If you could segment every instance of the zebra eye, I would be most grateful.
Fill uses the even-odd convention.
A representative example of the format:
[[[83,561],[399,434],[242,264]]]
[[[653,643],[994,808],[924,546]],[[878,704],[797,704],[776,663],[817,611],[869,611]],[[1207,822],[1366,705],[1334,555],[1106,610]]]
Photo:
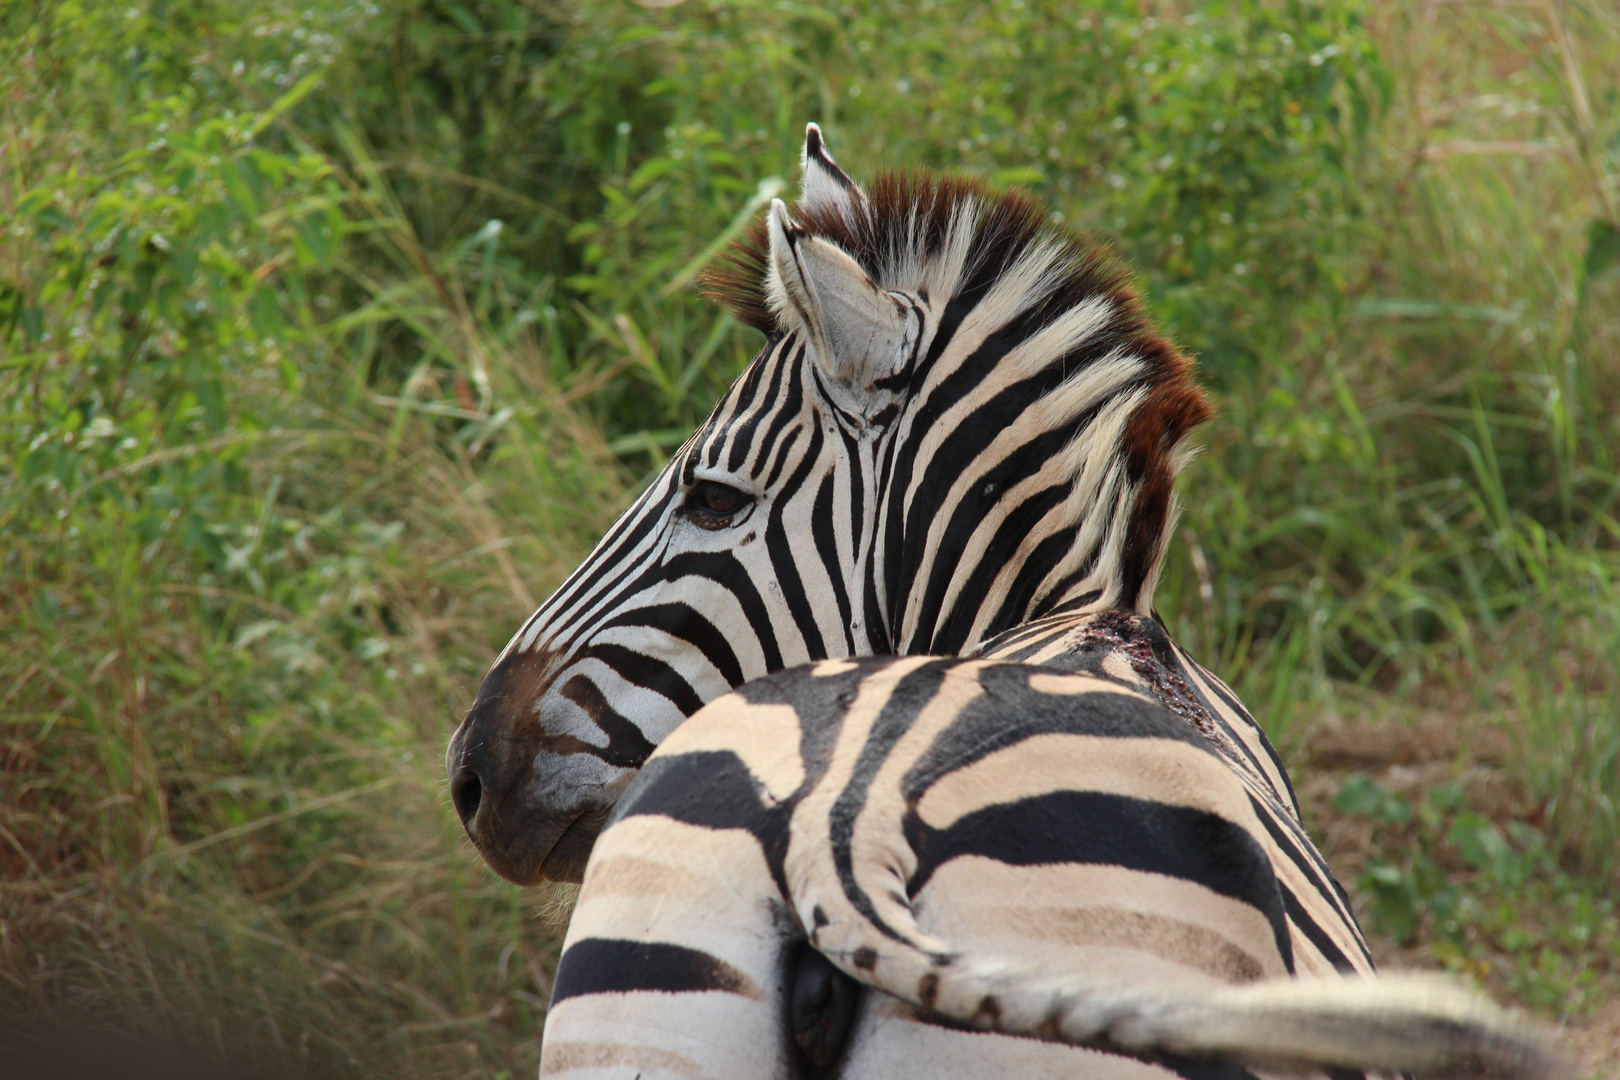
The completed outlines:
[[[703,528],[713,530],[726,527],[738,513],[746,509],[754,501],[752,496],[736,488],[715,481],[703,480],[697,482],[688,493],[683,509],[695,524]]]

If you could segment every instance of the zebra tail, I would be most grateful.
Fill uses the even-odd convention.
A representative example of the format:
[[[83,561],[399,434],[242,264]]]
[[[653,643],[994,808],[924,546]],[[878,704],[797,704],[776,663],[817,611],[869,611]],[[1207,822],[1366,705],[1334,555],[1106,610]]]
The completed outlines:
[[[1158,1054],[1233,1059],[1257,1066],[1284,1070],[1339,1069],[1418,1073],[1426,1080],[1554,1080],[1571,1074],[1569,1063],[1533,1025],[1438,975],[1397,975],[1368,978],[1274,978],[1246,985],[1218,986],[1107,987],[1082,979],[1044,977],[1010,967],[975,963],[959,954],[943,962],[935,958],[931,978],[915,979],[900,975],[906,964],[878,964],[871,970],[849,972],[861,980],[949,1019],[981,1029],[1128,1052],[1148,1059]]]
[[[1108,1036],[1126,1049],[1237,1057],[1258,1065],[1412,1071],[1430,1080],[1484,1080],[1488,1078],[1552,1078],[1566,1076],[1571,1068],[1538,1030],[1514,1015],[1438,976],[1397,975],[1384,977],[1333,979],[1277,979],[1201,992],[1151,992],[1140,995],[1108,1026]]]

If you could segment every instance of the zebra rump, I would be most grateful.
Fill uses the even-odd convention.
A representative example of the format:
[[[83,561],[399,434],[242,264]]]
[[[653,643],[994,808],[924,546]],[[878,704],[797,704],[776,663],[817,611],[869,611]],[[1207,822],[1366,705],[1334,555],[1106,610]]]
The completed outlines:
[[[1308,838],[1265,779],[1134,679],[991,659],[890,658],[826,662],[758,680],[709,706],[667,739],[626,792],[591,859],[560,963],[543,1045],[543,1077],[942,1077],[1237,1078],[1305,1071],[1338,1078],[1368,1070],[1415,1070],[1428,1077],[1555,1077],[1563,1065],[1531,1028],[1473,995],[1431,977],[1375,978],[1349,913]]]

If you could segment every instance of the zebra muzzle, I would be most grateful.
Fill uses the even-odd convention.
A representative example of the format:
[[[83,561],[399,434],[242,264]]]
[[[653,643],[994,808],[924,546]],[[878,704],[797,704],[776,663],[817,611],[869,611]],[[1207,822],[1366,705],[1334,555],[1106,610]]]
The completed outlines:
[[[619,792],[651,748],[627,754],[610,745],[591,712],[567,696],[566,666],[544,649],[507,653],[486,675],[477,698],[448,746],[446,761],[450,797],[460,821],[481,856],[497,874],[519,885],[534,885],[546,880],[580,882],[589,853]]]
[[[586,862],[621,785],[592,782],[570,784],[576,793],[599,796],[562,804],[544,791],[552,786],[537,778],[535,766],[517,770],[519,776],[500,776],[501,763],[493,755],[465,750],[454,739],[448,759],[451,799],[466,832],[483,859],[498,875],[520,885],[534,885],[546,881],[581,882]],[[571,762],[542,762],[554,782]],[[593,773],[601,763],[587,756],[581,764]],[[541,759],[556,757],[542,752]]]

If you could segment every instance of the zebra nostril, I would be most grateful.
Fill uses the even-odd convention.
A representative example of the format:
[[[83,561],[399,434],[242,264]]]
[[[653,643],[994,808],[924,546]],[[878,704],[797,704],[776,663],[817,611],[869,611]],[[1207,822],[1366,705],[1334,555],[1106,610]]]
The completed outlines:
[[[474,820],[480,806],[483,784],[477,772],[472,768],[463,766],[451,777],[450,792],[453,804],[465,828],[471,833]]]

